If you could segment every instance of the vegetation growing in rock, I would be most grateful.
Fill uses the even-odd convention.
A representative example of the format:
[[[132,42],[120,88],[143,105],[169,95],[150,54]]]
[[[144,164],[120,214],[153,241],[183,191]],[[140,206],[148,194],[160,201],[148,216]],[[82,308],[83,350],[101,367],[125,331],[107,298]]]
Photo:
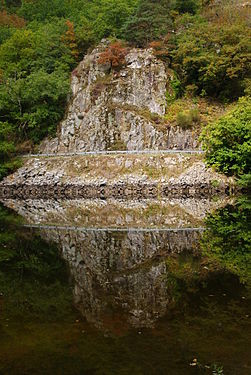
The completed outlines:
[[[200,116],[198,111],[196,108],[192,108],[194,109],[190,109],[188,112],[179,112],[177,115],[176,122],[177,120],[177,125],[183,128],[188,128],[199,123],[200,121]]]
[[[166,41],[168,41],[169,36],[168,36],[162,41],[153,41],[150,43],[149,43],[148,47],[153,49],[154,54],[157,58],[161,59],[166,62],[169,62],[169,52],[168,50]]]
[[[100,54],[98,62],[100,64],[108,64],[110,65],[112,69],[118,69],[122,67],[125,63],[125,58],[128,51],[122,44],[122,43],[118,41],[110,44],[105,51]]]

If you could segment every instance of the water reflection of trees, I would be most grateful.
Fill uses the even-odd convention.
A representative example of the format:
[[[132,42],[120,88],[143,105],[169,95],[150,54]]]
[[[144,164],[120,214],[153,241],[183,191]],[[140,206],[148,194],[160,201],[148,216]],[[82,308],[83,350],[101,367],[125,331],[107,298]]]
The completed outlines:
[[[171,311],[186,311],[209,295],[233,295],[233,287],[240,292],[238,277],[246,284],[250,276],[250,236],[249,225],[250,213],[247,199],[243,199],[234,205],[229,205],[209,215],[206,221],[207,229],[201,236],[198,231],[144,232],[87,231],[83,230],[76,232],[69,230],[48,230],[44,229],[39,232],[21,228],[13,224],[14,218],[9,211],[1,210],[0,255],[0,290],[4,295],[5,305],[12,313],[16,310],[32,316],[61,316],[71,309],[72,300],[64,258],[68,265],[74,285],[74,298],[75,304],[88,321],[99,327],[108,325],[112,327],[116,315],[122,325],[140,327],[153,326],[159,319]],[[226,287],[229,283],[230,289]]]
[[[251,204],[250,197],[243,197],[238,199],[235,205],[228,205],[223,208],[218,209],[215,213],[208,215],[206,222],[207,230],[204,232],[201,243],[202,245],[203,255],[207,256],[212,262],[238,276],[241,282],[247,284],[251,284]]]
[[[201,364],[221,363],[226,371],[246,374],[249,368],[247,340],[249,334],[247,328],[250,309],[245,288],[238,280],[246,282],[248,275],[245,265],[249,248],[248,207],[246,202],[242,201],[233,206],[228,206],[209,216],[207,222],[208,228],[202,236],[202,251],[199,245],[200,237],[198,232],[148,233],[123,233],[56,231],[35,231],[15,225],[16,218],[7,211],[0,211],[0,292],[4,293],[0,300],[0,330],[1,352],[0,359],[9,361],[7,354],[11,350],[18,366],[25,366],[25,355],[19,353],[19,345],[28,334],[28,343],[24,344],[29,355],[28,362],[33,362],[36,369],[41,367],[41,373],[56,373],[46,368],[60,365],[77,370],[68,373],[80,373],[84,369],[95,368],[97,362],[102,363],[103,373],[115,373],[118,367],[117,358],[122,373],[136,373],[138,363],[142,363],[142,373],[147,373],[150,366],[154,364],[157,373],[165,373],[167,369],[172,373],[192,374],[196,369],[188,365],[195,356]],[[73,297],[69,286],[67,269],[69,267],[75,289],[74,294],[75,304],[92,325],[88,325],[71,310]],[[6,323],[6,317],[13,319],[21,318],[16,325]],[[229,252],[232,257],[239,268],[233,266],[229,259]],[[92,329],[93,324],[101,328],[101,332]],[[74,346],[74,351],[69,351],[69,342]],[[18,324],[22,327],[15,331]],[[138,330],[130,330],[132,326]],[[109,353],[115,353],[113,358]]]
[[[0,318],[4,315],[9,317],[26,319],[35,318],[46,320],[56,319],[60,317],[67,316],[71,308],[71,290],[68,284],[68,279],[67,268],[63,259],[61,258],[57,248],[54,244],[48,243],[40,237],[38,233],[19,226],[20,220],[9,211],[0,206],[0,288],[2,309],[0,311]]]

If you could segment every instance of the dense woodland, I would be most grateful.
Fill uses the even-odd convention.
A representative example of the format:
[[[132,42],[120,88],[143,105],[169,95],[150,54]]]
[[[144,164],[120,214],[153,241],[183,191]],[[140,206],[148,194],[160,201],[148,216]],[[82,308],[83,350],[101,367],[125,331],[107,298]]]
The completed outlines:
[[[172,98],[167,98],[169,104],[181,97],[201,98],[229,104],[230,111],[223,117],[205,127],[202,133],[209,163],[224,173],[241,177],[244,182],[250,180],[251,147],[250,60],[250,17],[251,5],[247,2],[235,0],[0,0],[0,155],[2,161],[0,167],[0,179],[20,164],[15,156],[21,153],[28,152],[46,136],[54,135],[58,124],[64,115],[67,99],[70,92],[70,74],[85,54],[103,38],[110,38],[115,50],[121,46],[152,47],[157,55],[166,62],[174,74]]]

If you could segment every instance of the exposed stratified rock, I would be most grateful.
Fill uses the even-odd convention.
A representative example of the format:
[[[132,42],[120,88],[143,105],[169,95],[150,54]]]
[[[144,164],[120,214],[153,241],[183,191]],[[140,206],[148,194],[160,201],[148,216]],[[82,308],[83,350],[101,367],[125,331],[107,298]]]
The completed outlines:
[[[118,71],[110,70],[109,66],[99,65],[99,55],[106,47],[108,42],[104,41],[98,48],[94,49],[92,53],[86,56],[73,73],[71,82],[72,98],[64,120],[59,128],[58,137],[51,141],[44,141],[41,147],[41,152],[59,152],[88,151],[114,149],[140,150],[145,149],[164,149],[171,148],[184,149],[198,147],[198,135],[195,131],[190,129],[184,130],[178,127],[171,127],[167,124],[160,124],[162,118],[166,112],[166,93],[169,89],[171,78],[164,63],[156,58],[151,49],[131,49],[127,55],[125,66]]]

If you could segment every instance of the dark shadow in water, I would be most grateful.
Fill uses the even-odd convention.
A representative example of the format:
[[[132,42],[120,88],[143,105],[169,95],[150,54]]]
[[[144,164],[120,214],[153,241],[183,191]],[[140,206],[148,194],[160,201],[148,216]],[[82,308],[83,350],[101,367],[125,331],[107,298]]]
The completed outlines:
[[[1,208],[0,258],[0,374],[173,374],[177,375],[206,373],[212,374],[213,366],[217,366],[219,373],[221,364],[226,374],[249,374],[251,367],[248,345],[250,341],[249,318],[250,310],[249,297],[250,235],[248,220],[250,212],[247,201],[220,209],[206,219],[207,231],[184,229],[141,230],[137,229],[127,231],[84,229],[77,230],[61,228],[31,229],[17,225],[17,220],[13,213]]]

